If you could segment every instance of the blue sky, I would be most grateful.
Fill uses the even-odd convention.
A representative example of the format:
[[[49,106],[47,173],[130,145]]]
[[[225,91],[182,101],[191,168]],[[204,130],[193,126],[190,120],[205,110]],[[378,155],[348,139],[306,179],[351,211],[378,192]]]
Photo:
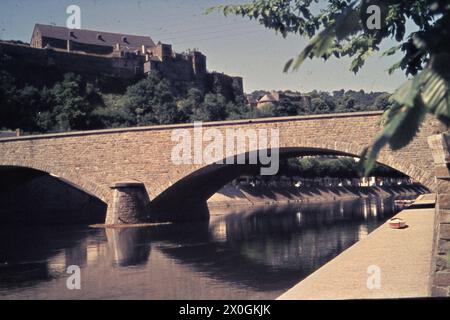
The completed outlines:
[[[291,36],[285,39],[273,31],[265,29],[256,22],[237,17],[225,17],[217,12],[207,16],[203,14],[206,8],[219,4],[240,3],[239,0],[86,0],[79,1],[71,0],[2,0],[0,16],[0,39],[29,41],[35,23],[53,24],[64,26],[67,18],[66,8],[73,3],[81,7],[82,28],[151,36],[154,40],[172,44],[175,50],[180,52],[188,49],[197,48],[208,56],[208,69],[244,77],[244,89],[248,92],[258,89],[294,90],[306,92],[314,89],[328,91],[346,89],[373,91],[394,91],[406,78],[400,71],[390,76],[386,71],[399,57],[382,58],[378,55],[373,57],[361,72],[356,75],[348,71],[350,63],[348,59],[333,59],[327,62],[319,60],[307,61],[299,72],[287,74],[282,73],[283,65],[288,59],[296,55],[308,41],[297,36]],[[386,48],[393,44],[387,43]]]

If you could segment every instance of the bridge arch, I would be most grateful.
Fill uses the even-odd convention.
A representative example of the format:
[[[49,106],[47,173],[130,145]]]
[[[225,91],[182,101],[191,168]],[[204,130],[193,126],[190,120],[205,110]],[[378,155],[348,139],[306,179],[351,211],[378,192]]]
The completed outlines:
[[[151,203],[152,211],[156,212],[156,220],[165,219],[158,216],[159,212],[163,215],[169,214],[171,219],[182,219],[176,211],[180,208],[195,208],[201,211],[205,210],[206,202],[213,194],[217,192],[225,185],[240,176],[259,166],[230,164],[221,164],[214,163],[194,168],[184,176],[158,195]],[[341,141],[321,142],[314,140],[298,140],[294,138],[290,143],[284,143],[280,140],[280,149],[279,147],[280,158],[287,158],[295,156],[320,155],[330,155],[359,157],[366,146]],[[384,165],[400,172],[412,178],[431,190],[434,190],[434,178],[429,172],[425,172],[407,159],[406,160],[395,157],[395,153],[382,152],[378,158],[377,163]],[[251,149],[246,155],[253,151]],[[176,218],[171,216],[176,214]]]
[[[25,161],[16,161],[8,162],[0,161],[0,167],[8,168],[26,169],[33,170],[48,174],[62,181],[71,185],[76,188],[97,198],[107,204],[110,200],[111,193],[110,189],[96,183],[85,178],[78,174],[75,169],[66,168],[62,171],[54,168],[50,165],[43,163],[37,163]]]
[[[435,189],[435,178],[431,169],[428,173],[403,156],[396,156],[396,153],[391,151],[389,153],[385,148],[380,154],[377,160],[378,163],[396,170],[412,178],[431,190]],[[328,142],[321,139],[319,141],[315,140],[303,140],[295,141],[288,146],[295,148],[296,144],[306,148],[312,148],[319,149],[331,152],[335,152],[346,156],[359,157],[365,149],[365,145],[340,141],[334,141]]]
[[[104,221],[107,213],[108,204],[105,200],[100,198],[99,193],[94,193],[99,189],[94,189],[89,181],[65,174],[63,177],[49,170],[44,172],[44,167],[20,164],[0,164],[0,200],[2,204],[0,208],[0,223],[5,224],[83,224],[100,223]]]

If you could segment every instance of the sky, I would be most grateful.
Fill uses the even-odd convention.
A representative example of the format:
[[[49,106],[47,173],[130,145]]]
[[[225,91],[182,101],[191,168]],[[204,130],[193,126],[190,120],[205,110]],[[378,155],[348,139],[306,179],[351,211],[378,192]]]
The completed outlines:
[[[242,76],[244,80],[244,91],[249,92],[256,90],[290,90],[308,92],[313,90],[328,91],[344,89],[393,92],[406,78],[400,70],[389,76],[386,70],[400,58],[399,56],[383,57],[376,55],[371,58],[363,69],[356,75],[349,71],[350,59],[332,59],[326,62],[316,59],[307,61],[298,72],[286,74],[282,72],[285,62],[296,55],[307,45],[307,39],[296,36],[285,38],[271,30],[266,29],[257,22],[240,17],[230,16],[226,17],[217,12],[209,15],[203,14],[207,8],[221,4],[244,3],[250,0],[78,0],[1,0],[0,5],[0,39],[30,41],[34,23],[51,24],[65,27],[68,16],[65,9],[70,5],[78,5],[81,9],[81,27],[85,29],[151,36],[153,40],[171,44],[176,52],[182,52],[188,49],[198,49],[207,56],[208,70],[222,72],[235,76]],[[387,42],[385,49],[395,44]]]

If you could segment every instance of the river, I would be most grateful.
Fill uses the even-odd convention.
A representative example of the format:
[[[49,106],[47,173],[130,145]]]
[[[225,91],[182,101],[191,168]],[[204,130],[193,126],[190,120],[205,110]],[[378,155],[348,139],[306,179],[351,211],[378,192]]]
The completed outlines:
[[[84,226],[15,227],[3,226],[0,231],[0,299],[274,299],[371,232],[392,216],[399,210],[392,199],[362,199],[353,201],[266,207],[262,209],[250,208],[226,212],[212,212],[210,223],[195,223],[175,225],[162,225],[144,228],[110,229],[95,229]],[[80,290],[68,290],[66,283],[70,276],[67,272],[67,268],[74,265],[80,267]]]

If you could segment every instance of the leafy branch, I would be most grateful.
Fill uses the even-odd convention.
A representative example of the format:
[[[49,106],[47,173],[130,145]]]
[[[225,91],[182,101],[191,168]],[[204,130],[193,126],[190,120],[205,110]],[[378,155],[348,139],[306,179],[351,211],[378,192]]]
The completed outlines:
[[[388,70],[390,74],[399,68],[412,77],[395,92],[390,100],[390,105],[384,116],[384,128],[371,146],[365,150],[361,156],[362,172],[367,175],[373,167],[380,152],[388,145],[394,150],[402,148],[410,143],[418,131],[423,120],[428,113],[433,115],[448,127],[450,120],[450,3],[445,0],[328,0],[326,6],[317,10],[318,5],[326,1],[310,0],[253,0],[250,4],[222,6],[209,9],[208,12],[218,10],[227,15],[233,14],[255,20],[265,27],[273,30],[285,37],[289,34],[295,34],[311,39],[301,53],[285,63],[284,72],[297,71],[307,58],[321,58],[326,60],[332,56],[337,58],[348,57],[352,58],[350,70],[356,73],[363,67],[367,59],[375,52],[379,51],[382,41],[389,38],[400,43],[385,51],[381,56],[389,56],[400,52],[404,56]],[[370,29],[366,24],[368,17],[368,7],[376,4],[382,11],[382,23],[379,29]],[[407,23],[415,25],[415,31],[407,33]]]

